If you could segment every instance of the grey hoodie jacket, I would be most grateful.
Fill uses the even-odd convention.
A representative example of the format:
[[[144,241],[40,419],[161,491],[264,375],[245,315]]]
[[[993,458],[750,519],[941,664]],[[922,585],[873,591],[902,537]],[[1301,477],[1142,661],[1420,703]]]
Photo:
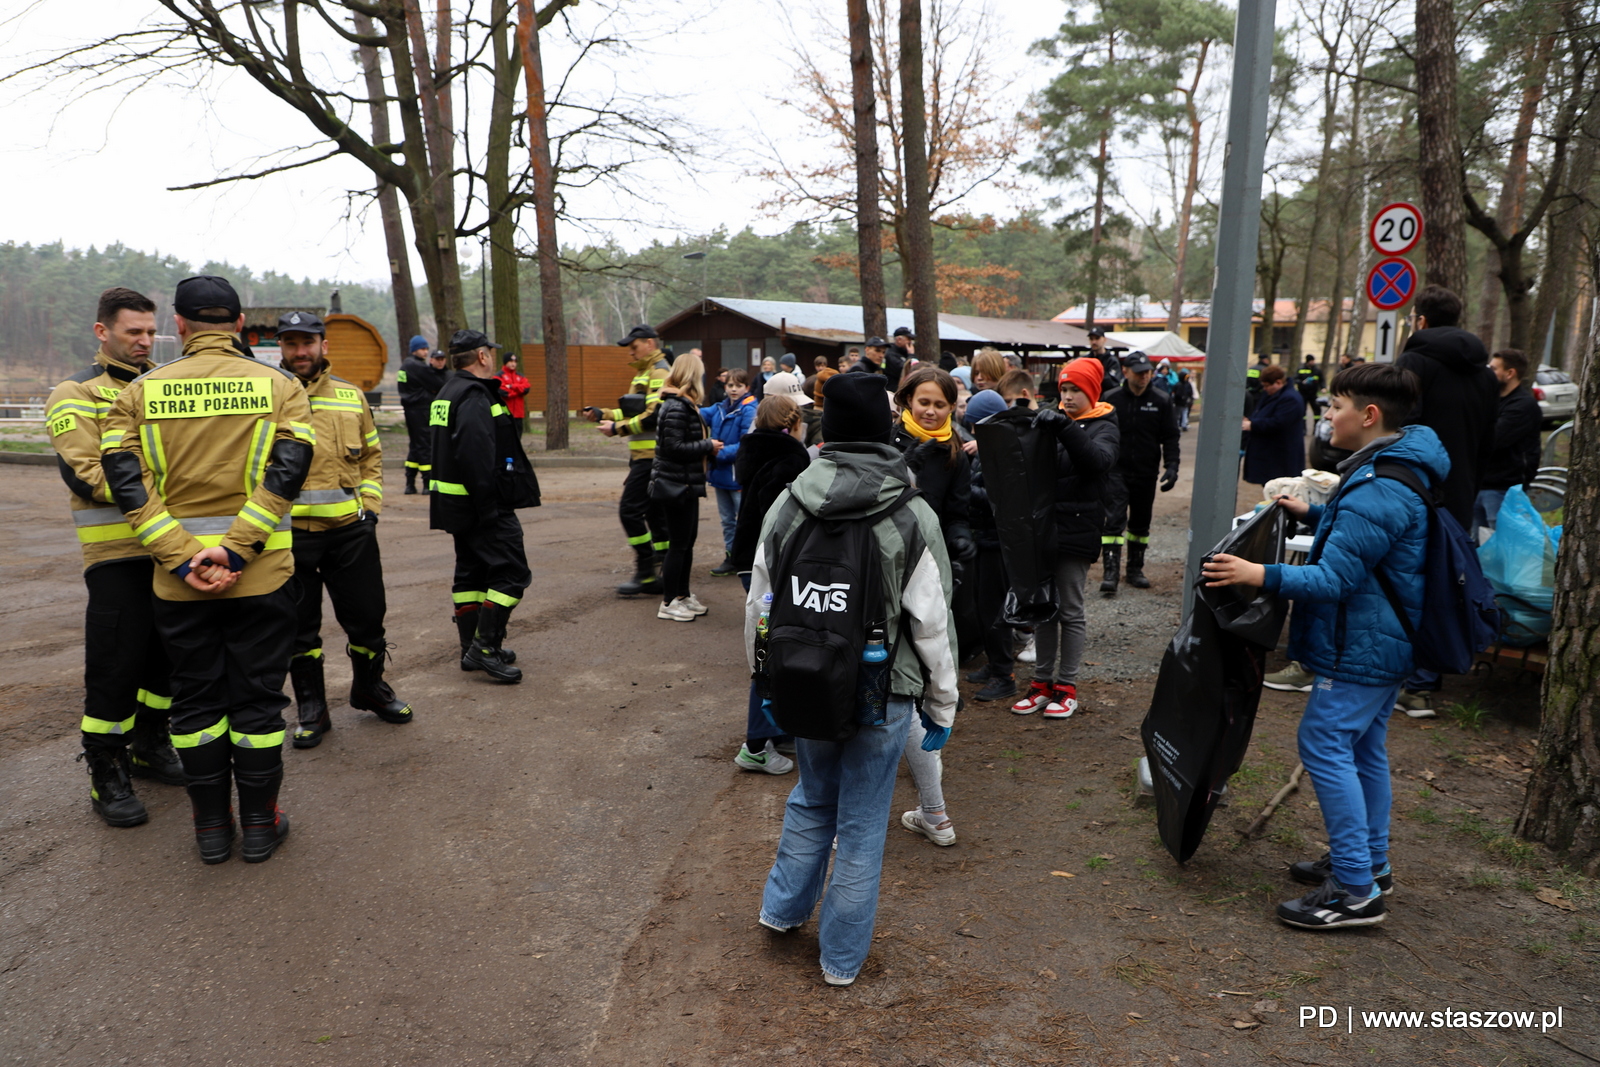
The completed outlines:
[[[938,520],[926,502],[916,497],[894,515],[886,515],[873,526],[880,553],[891,647],[898,643],[891,686],[894,695],[923,699],[923,710],[938,726],[953,726],[957,699],[955,629],[950,613],[952,582],[948,558]],[[851,443],[825,446],[817,459],[778,497],[767,513],[755,557],[746,609],[746,650],[753,670],[755,634],[762,596],[772,590],[768,567],[806,516],[795,509],[785,507],[791,496],[815,515],[843,519],[883,514],[913,480],[901,455],[891,444]],[[907,560],[908,545],[922,542],[917,560]],[[902,596],[900,582],[909,569],[911,576]],[[899,637],[902,621],[907,627],[904,641]]]

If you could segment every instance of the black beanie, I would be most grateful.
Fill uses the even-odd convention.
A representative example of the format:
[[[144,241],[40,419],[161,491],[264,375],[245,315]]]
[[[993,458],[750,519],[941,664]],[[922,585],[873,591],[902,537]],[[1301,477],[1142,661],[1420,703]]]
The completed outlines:
[[[891,443],[893,436],[893,423],[885,380],[880,374],[847,373],[831,376],[823,386],[824,409],[822,417],[822,439],[824,443],[872,442]]]

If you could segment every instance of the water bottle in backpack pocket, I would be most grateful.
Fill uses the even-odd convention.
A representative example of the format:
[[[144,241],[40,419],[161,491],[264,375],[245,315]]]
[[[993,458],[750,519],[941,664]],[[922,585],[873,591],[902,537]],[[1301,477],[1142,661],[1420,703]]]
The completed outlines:
[[[886,626],[880,621],[870,626],[858,670],[856,708],[858,724],[864,726],[882,725],[886,721],[892,671],[892,663],[886,644]]]

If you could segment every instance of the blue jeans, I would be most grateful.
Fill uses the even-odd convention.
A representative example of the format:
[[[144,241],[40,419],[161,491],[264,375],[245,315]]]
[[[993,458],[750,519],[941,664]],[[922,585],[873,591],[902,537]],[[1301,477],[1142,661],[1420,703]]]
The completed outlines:
[[[1440,673],[1416,667],[1410,677],[1405,680],[1403,687],[1406,691],[1431,693],[1438,692],[1441,688],[1441,677]]]
[[[1180,430],[1187,430],[1190,419],[1190,407],[1186,405],[1177,407],[1178,421],[1179,419]]]
[[[1299,726],[1298,753],[1313,782],[1326,827],[1335,878],[1346,887],[1372,883],[1372,868],[1386,862],[1389,846],[1389,827],[1392,793],[1386,746],[1387,725],[1400,685],[1366,686],[1318,676]]]
[[[788,928],[800,925],[810,916],[819,898],[823,898],[819,924],[822,970],[839,979],[855,978],[870,951],[879,893],[884,846],[898,767],[913,714],[913,700],[895,695],[889,701],[884,724],[861,727],[855,738],[840,744],[798,738],[795,746],[800,778],[788,800],[777,856],[764,890],[760,917],[771,925]],[[834,835],[839,839],[825,898],[823,892]]]
[[[1484,489],[1477,493],[1474,504],[1471,528],[1467,532],[1476,545],[1479,529],[1485,527],[1491,529],[1495,527],[1498,513],[1504,500],[1507,490],[1496,490]]]
[[[730,490],[716,487],[715,492],[726,554],[730,554],[736,527],[742,494],[740,490]]]

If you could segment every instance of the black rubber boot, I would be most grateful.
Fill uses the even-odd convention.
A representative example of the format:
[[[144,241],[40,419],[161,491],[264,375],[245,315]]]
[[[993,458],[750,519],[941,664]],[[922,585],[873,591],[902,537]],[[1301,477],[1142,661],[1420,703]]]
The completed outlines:
[[[1126,576],[1128,584],[1137,589],[1150,589],[1151,584],[1144,574],[1143,569],[1147,547],[1144,543],[1133,542],[1128,545],[1128,562]]]
[[[405,724],[412,721],[413,713],[411,707],[398,699],[392,689],[384,680],[384,652],[349,646],[346,651],[351,660],[353,673],[349,700],[352,707],[374,713],[386,723]]]
[[[298,724],[293,734],[292,745],[298,749],[309,749],[317,746],[332,727],[325,691],[323,662],[320,653],[316,655],[296,655],[290,660],[289,671],[298,710]]]
[[[129,757],[125,749],[111,748],[84,749],[79,758],[87,762],[91,785],[91,801],[94,812],[111,827],[130,827],[148,822],[148,811],[133,791],[130,778]]]
[[[468,612],[458,609],[454,617],[458,632],[462,657],[460,665],[462,671],[472,671],[482,669],[468,662],[467,656],[476,635],[478,622],[479,607],[474,604]],[[501,647],[501,660],[506,663],[514,663],[516,659],[516,652]]]
[[[488,600],[479,610],[477,631],[461,663],[469,669],[482,670],[496,681],[513,684],[521,681],[522,672],[504,658],[501,648],[511,609]]]
[[[182,786],[186,784],[183,766],[170,740],[169,725],[169,713],[164,709],[140,707],[128,747],[131,773],[137,777],[154,779],[164,784]]]
[[[278,796],[283,776],[282,748],[248,749],[235,746],[233,754],[234,779],[238,789],[240,821],[242,832],[241,856],[248,864],[267,861],[289,833],[289,817],[278,808]]]
[[[1121,560],[1121,550],[1119,545],[1103,545],[1102,551],[1104,576],[1100,588],[1101,595],[1109,598],[1116,596],[1118,589]]]
[[[216,738],[180,751],[187,779],[187,790],[193,811],[196,839],[202,861],[207,864],[222,863],[230,858],[235,829],[232,805],[231,759],[227,728],[219,723]]]
[[[417,472],[415,468],[407,467],[405,470],[405,484],[403,495],[416,495],[418,491],[416,485],[416,476]]]
[[[646,545],[636,549],[636,566],[634,576],[630,581],[616,587],[618,596],[631,597],[642,595],[659,596],[661,583],[657,573],[657,564],[655,554],[650,546]]]

